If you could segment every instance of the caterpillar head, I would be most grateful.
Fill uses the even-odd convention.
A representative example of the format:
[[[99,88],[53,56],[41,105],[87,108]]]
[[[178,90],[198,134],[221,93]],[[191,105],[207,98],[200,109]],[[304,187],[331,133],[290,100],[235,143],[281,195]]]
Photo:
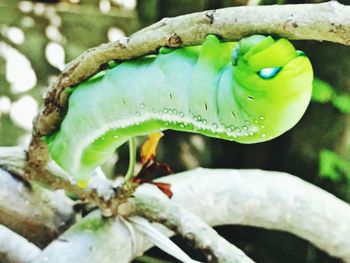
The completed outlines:
[[[263,137],[260,141],[268,140],[269,138],[278,136],[291,128],[299,121],[306,109],[311,97],[313,74],[311,63],[304,53],[296,50],[292,44],[286,39],[281,39],[275,40],[269,36],[254,35],[250,37],[242,39],[233,50],[232,55],[232,62],[234,70],[234,79],[238,84],[239,88],[236,95],[240,97],[241,104],[247,111],[248,115],[258,118],[254,112],[258,112],[264,117],[266,129]]]

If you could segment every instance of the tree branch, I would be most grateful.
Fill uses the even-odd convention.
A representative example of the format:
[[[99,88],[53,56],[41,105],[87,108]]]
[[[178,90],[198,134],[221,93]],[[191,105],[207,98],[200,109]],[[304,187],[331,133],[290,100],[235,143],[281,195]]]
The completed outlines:
[[[162,182],[171,183],[174,194],[172,201],[189,210],[211,225],[234,224],[250,225],[291,232],[309,241],[321,249],[336,257],[342,258],[345,262],[350,262],[350,240],[346,237],[350,236],[350,206],[332,195],[316,187],[288,174],[275,172],[267,172],[256,170],[212,170],[199,169],[163,178]],[[141,186],[135,194],[137,202],[142,204],[145,193],[151,193],[156,198],[164,198],[163,194],[151,186]],[[13,203],[3,197],[3,207],[18,208],[19,216],[14,218],[31,219],[23,211],[18,198],[14,197]],[[2,183],[3,188],[0,192],[12,197],[14,190]],[[16,162],[16,156],[8,159],[17,164],[17,172],[23,173],[23,166],[19,167],[23,161]],[[155,214],[146,216],[158,222],[163,220],[161,216]],[[136,212],[145,215],[146,212],[142,212],[143,207],[136,205]],[[31,203],[38,204],[35,200],[24,198]],[[169,216],[167,222],[177,222]],[[0,158],[0,162],[0,166],[4,164],[3,158]],[[152,213],[152,208],[147,212]],[[41,222],[36,218],[37,223]],[[22,160],[24,155],[22,151]]]
[[[5,227],[0,224],[0,257],[2,263],[28,263],[40,254],[41,250],[33,244],[29,242],[24,238],[16,233]]]
[[[26,154],[23,147],[19,146],[15,146],[11,147],[0,147],[0,168],[4,169],[12,174],[17,176],[23,181],[43,184],[50,187],[51,190],[62,189],[77,196],[81,200],[95,204],[99,206],[104,216],[109,216],[114,215],[120,203],[123,203],[134,191],[138,184],[131,183],[123,184],[107,199],[103,196],[100,196],[101,193],[96,189],[90,188],[81,188],[71,181],[74,179],[71,177],[56,164],[52,161],[47,163],[41,163],[41,166],[35,166],[34,168],[31,166],[26,166]],[[104,178],[104,183],[109,184],[112,189],[112,182]],[[27,169],[31,169],[29,178],[26,173]],[[36,160],[41,162],[40,154]]]
[[[221,225],[234,224],[254,226],[270,229],[286,231],[305,239],[332,256],[340,258],[345,262],[350,262],[350,206],[327,192],[300,179],[285,173],[256,170],[221,170],[197,169],[192,171],[165,177],[158,181],[172,183],[173,197],[166,206],[176,205],[193,213],[210,225]],[[86,263],[93,262],[126,262],[136,256],[141,254],[150,247],[150,243],[119,220],[104,220],[95,213],[74,225],[56,241],[49,245],[35,262],[40,262],[40,258],[57,258],[57,263],[81,261]],[[134,200],[132,200],[136,213],[158,222],[167,222],[183,229],[182,233],[199,231],[200,226],[184,220],[178,222],[179,217],[178,210],[170,208],[164,212],[157,208],[157,204],[164,204],[165,196],[155,187],[151,185],[143,185],[136,191]],[[160,226],[161,231],[168,233]]]
[[[35,167],[31,174],[35,179],[33,181],[49,186],[51,190],[58,189],[63,189],[69,192],[73,193],[77,195],[82,199],[89,198],[92,193],[80,188],[73,184],[72,184],[68,174],[59,167],[51,162],[45,162],[40,165],[46,165],[42,167]],[[0,168],[4,169],[12,174],[16,175],[24,180],[28,179],[32,179],[31,177],[27,178],[25,174],[26,158],[26,153],[23,146],[13,146],[11,147],[0,147]],[[42,161],[41,156],[39,155],[35,157],[37,161]],[[47,154],[47,152],[42,154]]]
[[[298,178],[285,173],[256,170],[198,169],[162,178],[161,182],[171,183],[174,194],[172,201],[195,214],[210,225],[217,225],[234,224],[254,226],[289,232],[307,240],[320,249],[335,257],[340,258],[346,262],[350,262],[350,211],[350,205],[321,189]],[[143,200],[145,190],[158,192],[158,196],[163,196],[154,186],[141,186],[135,193],[136,198]]]
[[[73,207],[73,203],[70,199],[66,198],[64,194],[43,189],[37,186],[31,186],[6,172],[0,168],[0,224],[4,225],[23,236],[27,238],[32,242],[41,247],[45,246],[55,238],[71,224],[75,222]]]
[[[170,201],[167,197],[163,198],[157,198],[146,195],[142,195],[142,198],[136,198],[132,200],[132,202],[135,208],[135,213],[154,222],[160,223],[177,233],[192,243],[197,248],[204,252],[207,258],[208,262],[213,262],[252,263],[254,262],[239,249],[220,236],[215,230],[205,223],[198,217],[194,214],[189,212],[180,206]]]

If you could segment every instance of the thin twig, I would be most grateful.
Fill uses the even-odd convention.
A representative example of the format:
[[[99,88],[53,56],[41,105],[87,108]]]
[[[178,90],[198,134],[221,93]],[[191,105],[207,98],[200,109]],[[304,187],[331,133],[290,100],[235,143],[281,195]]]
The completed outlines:
[[[127,172],[125,176],[125,181],[127,182],[131,180],[131,179],[135,174],[136,153],[136,140],[135,138],[131,138],[129,141],[129,164]]]

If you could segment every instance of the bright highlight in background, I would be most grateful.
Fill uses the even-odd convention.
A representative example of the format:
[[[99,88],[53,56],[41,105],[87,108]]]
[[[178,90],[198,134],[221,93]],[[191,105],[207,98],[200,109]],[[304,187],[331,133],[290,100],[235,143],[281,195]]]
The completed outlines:
[[[19,126],[27,130],[31,130],[32,128],[32,122],[38,111],[38,105],[36,101],[33,97],[25,95],[17,101],[12,103],[12,106],[10,110],[10,116],[13,122],[17,124]]]
[[[29,60],[21,53],[17,50],[4,43],[0,42],[0,56],[6,60],[6,77],[7,81],[11,84],[11,93],[19,93],[27,91],[33,88],[36,84],[37,80],[36,75],[33,69]]]
[[[107,36],[109,41],[116,41],[122,38],[123,37],[125,37],[125,33],[120,29],[115,27],[111,27],[108,31]]]
[[[46,46],[45,51],[45,55],[48,62],[53,66],[61,70],[63,70],[65,66],[65,53],[64,49],[60,44],[53,42],[49,42]]]

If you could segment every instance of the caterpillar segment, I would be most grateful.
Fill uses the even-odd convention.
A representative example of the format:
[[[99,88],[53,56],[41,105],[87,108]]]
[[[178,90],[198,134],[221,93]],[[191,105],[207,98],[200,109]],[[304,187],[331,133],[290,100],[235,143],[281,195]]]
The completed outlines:
[[[244,143],[256,143],[269,140],[282,134],[294,126],[305,112],[311,96],[313,73],[309,59],[301,52],[297,51],[288,40],[256,35],[243,39],[239,42],[223,42],[213,35],[208,35],[202,45],[174,49],[162,48],[157,55],[151,55],[123,62],[93,77],[74,88],[69,98],[67,113],[58,131],[46,138],[51,156],[63,169],[79,180],[88,180],[94,168],[100,165],[120,146],[133,137],[170,129],[179,131],[199,133],[207,136]]]

